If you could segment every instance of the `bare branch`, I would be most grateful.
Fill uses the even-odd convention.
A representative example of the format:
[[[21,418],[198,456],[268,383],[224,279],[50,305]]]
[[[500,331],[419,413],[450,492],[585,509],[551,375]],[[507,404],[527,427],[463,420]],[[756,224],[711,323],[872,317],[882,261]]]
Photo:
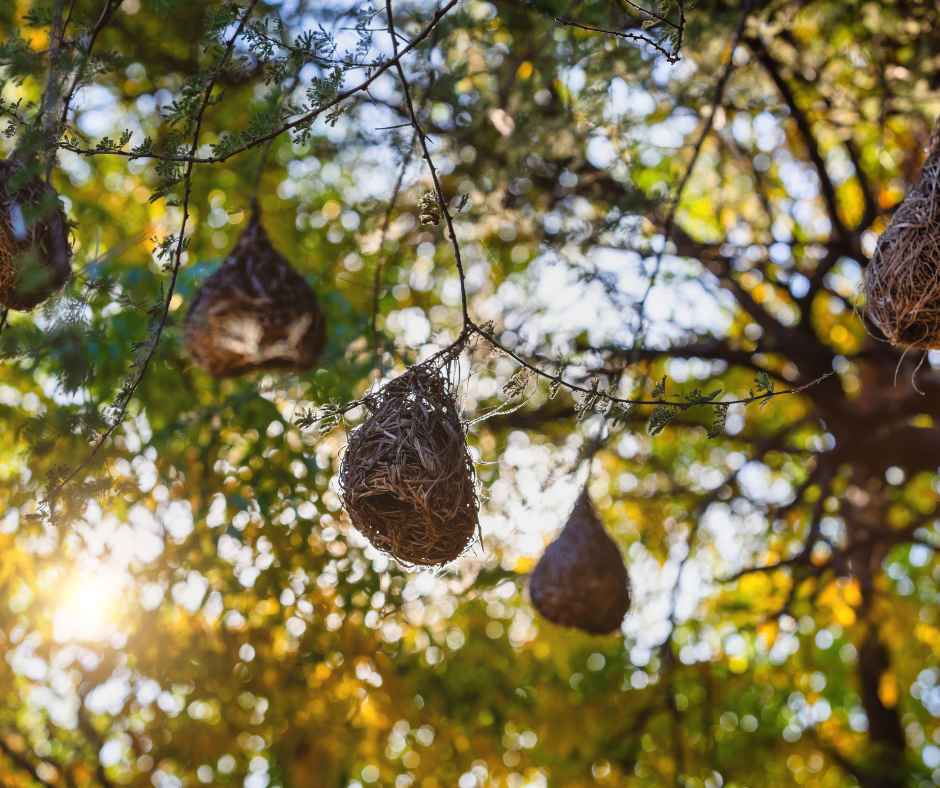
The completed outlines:
[[[690,181],[705,143],[713,128],[715,119],[723,101],[726,87],[734,67],[734,52],[743,36],[753,0],[746,0],[739,21],[729,46],[727,62],[715,85],[708,115],[694,147],[691,159],[677,187],[665,219],[662,246],[656,257],[653,269],[644,292],[637,307],[637,328],[634,336],[633,349],[638,350],[642,345],[645,336],[646,324],[646,306],[651,293],[655,286],[661,270],[663,257],[676,225],[676,218],[686,189]]]
[[[441,183],[427,144],[427,139],[418,119],[414,107],[408,82],[401,63],[395,33],[392,4],[392,0],[386,0],[386,9],[390,35],[393,47],[394,63],[404,95],[410,118],[432,178],[439,207],[446,224],[453,249],[459,278],[464,329],[470,324],[469,307],[466,286],[466,279],[460,247],[453,221]]]
[[[625,31],[621,31],[604,28],[581,22],[570,17],[564,16],[558,16],[542,11],[545,15],[550,17],[556,23],[565,26],[586,31],[612,36],[621,39],[645,44],[650,46],[662,55],[670,63],[676,63],[679,59],[679,53],[678,46],[668,50],[662,43],[642,34]]]
[[[781,66],[772,55],[763,40],[756,38],[748,38],[746,42],[773,82],[790,113],[795,123],[818,178],[823,199],[830,220],[837,236],[846,236],[847,230],[840,216],[835,186],[828,172],[819,141],[813,130],[811,122],[805,111],[801,108],[791,87],[783,75]]]

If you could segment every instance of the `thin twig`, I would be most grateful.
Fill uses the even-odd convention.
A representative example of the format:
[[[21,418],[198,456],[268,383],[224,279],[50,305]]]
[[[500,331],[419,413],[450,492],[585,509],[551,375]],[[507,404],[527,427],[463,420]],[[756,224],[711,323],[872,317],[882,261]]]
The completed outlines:
[[[410,163],[414,146],[417,136],[417,131],[415,131],[406,153],[402,161],[396,181],[386,209],[381,228],[379,244],[379,257],[373,279],[373,292],[371,322],[374,350],[378,352],[378,338],[377,323],[381,290],[381,285],[384,268],[384,262],[383,249],[391,221],[392,215],[402,187],[407,168]]]
[[[642,345],[646,329],[646,307],[648,299],[658,280],[664,255],[670,241],[684,193],[690,181],[707,139],[713,128],[716,117],[722,103],[726,87],[734,67],[734,53],[742,39],[753,0],[747,0],[730,44],[728,60],[715,86],[708,117],[694,147],[692,157],[677,187],[664,223],[662,245],[656,256],[654,267],[644,292],[637,307],[638,317],[637,331],[633,343],[633,354],[637,352]]]
[[[428,166],[432,179],[438,204],[445,221],[454,252],[460,287],[463,324],[465,328],[471,323],[469,311],[465,272],[459,243],[452,218],[437,171],[428,147],[426,136],[417,117],[414,107],[408,82],[400,61],[393,17],[392,0],[386,0],[386,8],[390,36],[393,48],[394,62],[403,91],[410,118],[421,146],[423,156]]]
[[[649,45],[662,54],[668,62],[673,63],[678,61],[678,53],[667,49],[659,42],[645,35],[603,28],[580,22],[568,17],[551,16],[553,20],[560,24],[582,30],[610,35],[622,39],[635,41]]]
[[[218,77],[231,55],[249,17],[260,0],[251,0],[205,87],[202,100],[196,115],[189,159],[184,176],[184,192],[182,202],[182,218],[174,252],[170,281],[158,322],[150,337],[147,350],[130,385],[122,393],[118,409],[108,428],[98,437],[89,453],[85,458],[50,489],[48,496],[51,516],[55,499],[63,488],[90,464],[123,421],[133,397],[143,380],[154,357],[167,322],[186,244],[186,231],[190,214],[190,202],[192,190],[192,176],[195,165],[194,156],[198,149],[203,119]]]
[[[266,142],[262,148],[254,178],[252,190],[252,201],[256,206],[259,201],[260,189],[264,173],[272,149],[276,138],[272,138]],[[280,111],[283,101],[290,98],[300,81],[300,70],[292,78],[288,87],[283,90],[275,99],[275,104],[278,111]]]
[[[83,52],[82,58],[76,70],[71,84],[65,95],[62,111],[57,131],[56,138],[65,126],[70,106],[76,92],[84,76],[84,72],[90,59],[91,54],[98,37],[120,6],[123,0],[106,0],[104,5],[97,21],[89,35],[88,41]]]
[[[46,182],[50,180],[55,159],[54,149],[58,134],[56,123],[56,110],[61,97],[60,64],[61,50],[63,45],[65,29],[63,0],[57,0],[53,7],[50,27],[49,70],[40,106],[39,122],[43,143],[42,147],[48,147],[49,153],[44,164]]]
[[[641,6],[631,0],[622,0],[623,3],[632,9],[644,15],[654,19],[675,29],[681,29],[681,24],[677,24],[666,17],[656,12]],[[684,21],[684,3],[680,1],[679,6]]]
[[[252,149],[291,130],[311,123],[322,114],[354,95],[365,90],[383,74],[397,64],[401,58],[413,50],[430,35],[443,17],[461,1],[450,0],[447,4],[436,12],[428,24],[412,42],[400,50],[397,55],[381,64],[364,80],[357,85],[339,93],[331,100],[265,134],[217,156],[197,157],[194,152],[187,155],[171,155],[149,152],[108,149],[100,150],[80,147],[67,142],[60,142],[58,147],[85,156],[108,155],[118,156],[130,159],[149,159],[183,163],[212,164],[221,163],[248,150]]]
[[[471,321],[469,329],[534,373],[547,381],[556,383],[568,390],[586,394],[596,394],[599,399],[625,405],[656,406],[664,405],[679,407],[684,409],[693,406],[688,401],[664,399],[634,399],[618,397],[570,382],[561,375],[545,371],[499,341],[488,331]],[[834,372],[828,372],[801,386],[778,391],[768,392],[755,396],[730,400],[721,400],[720,405],[746,405],[786,395],[801,393],[835,374]]]

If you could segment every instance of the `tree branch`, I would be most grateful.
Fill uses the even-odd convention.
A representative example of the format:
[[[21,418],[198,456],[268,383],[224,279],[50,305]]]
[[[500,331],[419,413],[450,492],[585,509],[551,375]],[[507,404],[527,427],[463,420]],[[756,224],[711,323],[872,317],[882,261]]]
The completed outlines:
[[[265,134],[217,156],[197,157],[194,151],[186,155],[169,155],[152,152],[139,152],[111,149],[100,150],[80,147],[67,142],[59,142],[59,147],[77,154],[87,156],[107,155],[118,156],[130,159],[149,159],[173,162],[203,164],[213,164],[220,163],[271,140],[286,132],[311,123],[321,115],[357,93],[364,91],[384,73],[398,64],[399,60],[425,40],[446,14],[460,2],[460,0],[451,0],[435,13],[428,25],[408,45],[404,47],[392,58],[379,65],[368,77],[355,86],[339,93],[331,100]]]
[[[55,137],[57,140],[67,121],[68,113],[71,102],[84,76],[84,72],[98,37],[108,24],[124,0],[106,0],[99,17],[89,35],[88,41],[83,52],[82,57],[71,84],[65,95],[60,119]]]
[[[216,78],[230,57],[249,17],[260,0],[251,0],[243,14],[223,53],[206,84],[200,105],[195,116],[193,135],[190,151],[190,156],[183,179],[184,187],[181,224],[174,251],[170,281],[156,327],[150,335],[143,358],[138,363],[138,369],[129,385],[124,388],[119,396],[117,412],[107,429],[97,439],[88,455],[50,489],[47,499],[51,516],[54,511],[55,499],[68,483],[89,466],[105,444],[123,422],[132,399],[142,382],[155,355],[169,316],[170,308],[182,261],[182,255],[186,245],[186,229],[189,221],[192,190],[192,179],[195,163],[192,158],[198,149],[204,115],[209,105]]]
[[[905,785],[903,764],[906,747],[906,739],[897,708],[884,705],[879,692],[882,678],[890,669],[890,654],[880,639],[877,627],[871,623],[859,650],[858,661],[859,691],[868,721],[868,736],[874,747],[871,762],[865,770],[872,779],[868,784],[882,788],[901,788]]]
[[[820,145],[807,115],[800,106],[792,89],[782,74],[781,66],[770,53],[763,40],[756,38],[747,38],[746,42],[773,82],[790,113],[795,123],[818,178],[824,203],[836,234],[845,237],[847,231],[839,213],[835,186],[829,174],[822,154]]]
[[[637,350],[642,346],[645,336],[646,305],[651,293],[655,286],[661,270],[663,257],[676,225],[677,215],[686,189],[690,181],[707,139],[714,126],[715,119],[723,101],[726,88],[734,67],[734,53],[743,36],[753,0],[746,0],[728,50],[728,60],[715,85],[710,105],[709,113],[695,144],[691,158],[671,200],[664,224],[662,246],[656,256],[653,269],[637,307],[637,328],[634,334],[633,349]]]
[[[418,119],[414,107],[408,82],[402,66],[395,34],[392,0],[386,0],[386,9],[388,25],[393,48],[394,63],[404,95],[411,122],[421,147],[422,153],[431,175],[439,208],[445,221],[455,257],[455,262],[459,278],[464,331],[470,323],[469,308],[466,286],[466,277],[460,247],[453,221],[439,177],[427,144],[427,139]]]
[[[782,380],[774,371],[754,361],[754,356],[763,354],[760,350],[750,351],[732,348],[719,339],[700,341],[685,345],[678,345],[662,349],[644,348],[634,352],[627,348],[608,346],[602,346],[592,349],[599,353],[608,355],[612,358],[620,358],[632,355],[638,359],[654,361],[662,359],[680,358],[689,359],[695,358],[712,361],[720,361],[732,366],[743,367],[759,372],[764,372],[771,376]]]

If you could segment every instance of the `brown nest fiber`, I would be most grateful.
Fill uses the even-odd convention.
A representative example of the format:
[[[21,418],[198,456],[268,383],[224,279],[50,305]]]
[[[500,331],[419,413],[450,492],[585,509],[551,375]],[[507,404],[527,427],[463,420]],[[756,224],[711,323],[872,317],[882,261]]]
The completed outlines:
[[[630,605],[630,588],[628,574],[617,545],[606,533],[586,490],[581,493],[559,537],[549,545],[533,571],[529,584],[530,595],[534,606],[546,619],[562,626],[577,628],[592,634],[605,634],[618,630]]]
[[[59,290],[69,279],[71,272],[71,250],[68,237],[68,224],[61,204],[54,190],[40,179],[29,175],[24,165],[12,160],[2,160],[0,164],[0,306],[16,310],[30,310]]]
[[[924,349],[940,348],[940,124],[931,137],[928,155],[918,182],[911,190],[894,214],[887,228],[880,238],[865,275],[866,314],[894,346]]]
[[[261,224],[258,210],[253,210],[249,223],[232,252],[219,269],[208,278],[196,294],[186,317],[185,328],[186,347],[195,362],[217,378],[231,377],[261,369],[310,369],[316,362],[325,344],[325,319],[319,307],[315,293],[302,276],[275,250]]]
[[[464,426],[459,417],[451,374],[456,361],[454,351],[438,359],[416,366],[364,400],[370,416],[350,434],[339,477],[344,505],[354,526],[376,547],[407,565],[438,566],[457,558],[468,546],[478,528],[478,504],[473,463],[466,445]]]

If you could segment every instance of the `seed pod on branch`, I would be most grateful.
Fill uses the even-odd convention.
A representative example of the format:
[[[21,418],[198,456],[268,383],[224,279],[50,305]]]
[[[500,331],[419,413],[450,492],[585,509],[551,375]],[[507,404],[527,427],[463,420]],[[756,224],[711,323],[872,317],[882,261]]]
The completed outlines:
[[[16,310],[30,310],[62,288],[71,275],[71,251],[68,235],[68,224],[60,201],[55,191],[39,178],[30,173],[28,166],[12,159],[0,161],[0,306]]]
[[[880,238],[865,275],[866,313],[892,344],[900,347],[926,349],[940,348],[940,123],[931,138],[926,161],[919,180],[895,212],[887,228]]]
[[[262,369],[310,369],[316,362],[325,344],[325,319],[319,307],[315,293],[305,280],[272,245],[261,224],[259,212],[254,208],[248,225],[235,247],[221,267],[206,280],[197,293],[186,317],[185,330],[186,347],[195,362],[217,378],[231,377]]]
[[[630,605],[630,587],[628,574],[616,543],[607,535],[585,488],[580,494],[561,534],[548,547],[533,571],[529,584],[529,590],[533,605],[546,619],[562,626],[577,628],[592,634],[606,634],[618,630]]]
[[[459,344],[447,353],[413,368],[363,400],[371,415],[350,434],[339,477],[344,505],[354,526],[376,547],[407,565],[438,566],[457,558],[468,546],[478,528],[478,501],[473,463],[466,444],[465,429],[457,409],[454,378]]]

